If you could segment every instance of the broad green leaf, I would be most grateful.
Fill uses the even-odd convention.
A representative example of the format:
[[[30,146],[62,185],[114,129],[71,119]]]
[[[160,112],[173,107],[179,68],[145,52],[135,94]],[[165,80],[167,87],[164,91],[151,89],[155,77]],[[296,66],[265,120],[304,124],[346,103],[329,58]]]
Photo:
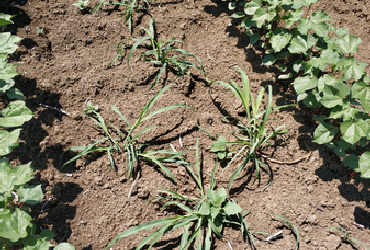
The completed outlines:
[[[256,21],[256,24],[258,28],[261,28],[265,22],[266,21],[272,21],[275,17],[277,14],[275,10],[276,9],[269,10],[269,12],[266,8],[262,7],[256,10],[252,19],[252,20]]]
[[[297,21],[301,20],[302,16],[304,12],[302,9],[298,9],[296,10],[288,13],[288,15],[284,16],[283,19],[286,23],[286,28],[289,28],[294,25]]]
[[[263,65],[267,65],[265,66],[273,65],[275,63],[276,59],[274,55],[266,55],[262,63],[260,64]]]
[[[294,88],[297,94],[299,94],[303,93],[307,90],[315,88],[318,84],[318,80],[316,76],[311,76],[313,77],[307,76],[303,77],[299,77],[295,79],[294,84]]]
[[[3,94],[4,93],[9,89],[15,85],[15,83],[13,79],[9,78],[5,79],[0,79],[0,94]]]
[[[313,139],[312,141],[317,143],[320,144],[324,144],[329,142],[333,140],[335,133],[336,135],[336,131],[335,131],[330,123],[323,122],[319,124],[319,125],[314,132]]]
[[[252,27],[256,27],[256,22],[253,20],[251,19],[254,17],[251,16],[243,18],[242,22],[241,23],[241,27],[247,29],[247,31],[251,29]]]
[[[35,186],[30,186],[26,184],[22,186],[17,190],[17,194],[20,202],[24,202],[32,205],[40,203],[41,199],[42,201],[43,193],[41,187],[41,185]]]
[[[364,82],[355,82],[352,87],[352,97],[360,99],[360,100],[365,112],[369,112],[370,110],[370,90],[368,84],[367,84]]]
[[[362,178],[370,178],[370,152],[366,152],[362,154],[359,161],[359,166]]]
[[[238,205],[236,202],[233,202],[229,201],[225,204],[227,205],[223,208],[226,214],[229,215],[237,214],[241,212],[242,210]]]
[[[62,243],[60,244],[55,247],[54,246],[54,250],[75,250],[75,249],[71,244],[67,243]]]
[[[355,117],[357,113],[357,109],[351,106],[349,101],[347,100],[343,100],[343,105],[341,106],[334,107],[331,111],[330,116],[327,118],[334,119],[341,119],[341,117],[344,121],[349,120],[353,120]]]
[[[32,178],[33,174],[33,170],[29,163],[25,165],[15,166],[17,167],[11,167],[8,157],[4,157],[0,159],[0,193],[13,191],[13,190],[22,185],[23,185]]]
[[[217,191],[218,203],[221,203],[226,200],[227,196],[227,191],[223,188],[219,188]]]
[[[273,34],[270,41],[273,49],[276,51],[274,52],[278,52],[285,48],[286,45],[288,44],[292,37],[292,34],[286,30],[284,29],[278,28]]]
[[[341,49],[344,54],[351,53],[356,53],[358,49],[358,45],[362,43],[362,41],[360,37],[355,37],[348,33],[346,36],[338,37],[340,38],[336,39],[336,43],[340,49]]]
[[[215,220],[217,216],[221,211],[222,208],[220,207],[214,207],[212,206],[210,210],[210,213],[212,220]]]
[[[300,59],[299,59],[295,61],[294,60],[293,69],[296,73],[297,73],[302,70],[304,70],[304,65],[303,63],[304,61]]]
[[[4,215],[0,215],[0,237],[8,239],[12,242],[16,242],[19,238],[24,238],[28,235],[27,230],[27,226],[31,226],[31,222],[32,218],[31,217],[27,212],[19,210],[17,207],[13,213],[8,213]]]
[[[350,57],[352,58],[343,58],[339,60],[335,66],[336,70],[342,70],[344,74],[343,75],[343,80],[345,81],[350,80],[352,76],[356,82],[358,80],[365,74],[365,67],[369,64],[355,60],[354,57]]]
[[[8,81],[7,79],[13,78],[14,77],[18,75],[17,71],[15,70],[15,66],[12,64],[8,63],[4,62],[6,63],[0,63],[0,79],[5,79],[3,80]]]
[[[245,16],[246,15],[242,12],[237,12],[233,14],[229,17],[234,18],[241,18]]]
[[[203,204],[202,202],[197,212],[198,213],[202,215],[209,215],[210,213],[210,209],[211,207],[209,202],[204,202]]]
[[[13,16],[7,14],[1,13],[0,14],[0,26],[4,26],[6,25],[13,24],[14,22],[10,20]]]
[[[18,146],[18,140],[21,129],[17,129],[10,132],[9,132],[5,130],[0,130],[0,156],[3,156],[10,153],[14,148]]]
[[[322,93],[324,90],[325,85],[328,85],[333,86],[334,84],[337,80],[334,75],[330,74],[325,74],[319,78],[318,87],[317,85],[319,93]]]
[[[4,53],[11,54],[15,52],[18,47],[17,43],[23,39],[21,38],[16,36],[12,36],[11,33],[12,32],[1,32],[0,35],[0,54]]]
[[[353,144],[351,144],[343,140],[339,140],[338,142],[338,146],[335,146],[333,149],[333,150],[337,155],[341,157],[345,157],[346,155],[346,150],[350,149],[355,150],[355,147],[357,147]]]
[[[6,109],[5,108],[2,112],[3,118],[0,118],[0,128],[5,128],[18,127],[22,125],[25,122],[30,120],[34,114],[32,112],[28,107],[26,107],[25,101],[19,100],[16,101],[14,101],[10,102]]]
[[[259,9],[262,5],[262,0],[251,0],[250,2],[246,2],[244,6],[244,13],[247,15],[254,15],[257,9]]]
[[[324,106],[328,108],[332,108],[338,105],[342,105],[343,103],[343,98],[337,95],[337,91],[336,90],[333,86],[327,85],[325,85],[324,88],[323,92],[323,96],[320,100],[320,101],[322,104]]]
[[[293,3],[293,8],[296,9],[301,9],[302,6],[310,6],[310,5],[315,3],[319,1],[320,0],[294,0]]]
[[[348,156],[347,156],[343,159],[343,163],[355,170],[356,172],[360,172],[360,169],[358,168],[359,164],[359,160],[357,155],[352,154]]]
[[[24,96],[20,90],[16,88],[11,88],[10,90],[9,88],[7,95],[9,99],[13,99],[24,100]]]
[[[330,50],[332,49],[329,49],[322,51],[320,55],[320,59],[324,61],[323,62],[331,65],[335,65],[339,60],[340,59],[340,55],[338,51]]]
[[[342,139],[349,143],[353,144],[360,140],[361,138],[362,137],[367,135],[368,127],[368,125],[366,121],[362,120],[357,120],[353,121],[343,121],[340,127],[340,129],[343,135]]]
[[[308,50],[316,43],[317,39],[315,39],[312,35],[308,34],[309,35],[299,35],[295,37],[291,40],[290,45],[288,48],[288,50],[292,53],[302,53],[306,54],[307,50]]]

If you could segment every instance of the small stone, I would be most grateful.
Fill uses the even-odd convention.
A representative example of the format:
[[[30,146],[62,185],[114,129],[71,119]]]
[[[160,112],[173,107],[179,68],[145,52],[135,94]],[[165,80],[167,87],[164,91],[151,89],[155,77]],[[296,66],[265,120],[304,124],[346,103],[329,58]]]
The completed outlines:
[[[81,111],[72,111],[71,114],[72,119],[77,120],[75,121],[82,120],[82,118],[83,116]]]
[[[103,184],[103,178],[101,177],[96,177],[95,179],[96,183],[98,186],[102,186]]]
[[[110,188],[109,184],[105,184],[103,187],[103,189],[107,189]]]
[[[144,189],[141,189],[138,195],[139,198],[142,199],[147,199],[149,197],[150,193],[150,191],[146,188],[142,188]]]

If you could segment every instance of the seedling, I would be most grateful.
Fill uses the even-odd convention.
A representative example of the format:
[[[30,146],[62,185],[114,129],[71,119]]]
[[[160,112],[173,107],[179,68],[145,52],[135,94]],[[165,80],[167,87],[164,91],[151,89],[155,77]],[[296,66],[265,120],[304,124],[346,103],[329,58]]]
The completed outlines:
[[[132,54],[137,48],[141,43],[148,45],[151,49],[143,53],[141,56],[144,60],[152,63],[161,67],[158,74],[155,79],[154,83],[151,85],[150,90],[159,82],[161,76],[166,69],[170,70],[179,76],[189,73],[189,68],[194,67],[202,72],[205,76],[208,82],[207,76],[202,63],[197,57],[186,50],[172,46],[176,43],[184,43],[180,40],[170,39],[166,39],[157,41],[155,37],[154,23],[154,19],[151,19],[149,23],[149,30],[144,28],[143,28],[148,35],[148,36],[137,38],[131,38],[120,42],[116,47],[117,57],[111,62],[110,66],[118,59],[122,57],[123,51],[126,47],[126,42],[132,40],[135,42],[132,46],[129,52],[128,57],[128,67],[130,70],[130,61]],[[192,57],[199,62],[200,66],[194,64],[186,60],[186,56]],[[173,52],[178,53],[169,57],[169,52]]]
[[[198,158],[199,154],[198,145],[198,140],[196,146],[196,161],[195,165],[185,165],[185,166],[196,182],[200,190],[200,194],[201,198],[196,198],[188,197],[172,191],[158,188],[168,194],[168,196],[154,199],[154,201],[165,199],[172,199],[165,203],[163,207],[175,205],[187,213],[184,215],[180,215],[170,218],[166,218],[141,224],[133,227],[128,230],[117,235],[113,240],[106,248],[106,250],[115,244],[119,239],[130,236],[144,230],[149,230],[156,226],[161,226],[160,228],[145,238],[136,248],[138,250],[142,249],[145,245],[151,242],[149,249],[166,233],[178,227],[184,226],[184,232],[183,232],[179,249],[186,249],[196,240],[197,241],[196,248],[208,250],[212,248],[212,238],[213,234],[222,238],[223,227],[228,223],[237,225],[241,227],[241,231],[247,242],[250,239],[255,248],[253,237],[243,218],[250,212],[242,213],[242,210],[234,200],[227,198],[227,192],[224,188],[220,188],[216,191],[215,189],[216,185],[215,175],[217,166],[217,162],[212,172],[210,186],[206,194],[204,191],[205,189],[200,166]],[[194,226],[194,231],[190,234],[190,227],[192,223]],[[204,229],[204,237],[202,240],[202,225]]]
[[[44,30],[44,29],[37,27],[36,26],[36,31],[39,36],[41,36]]]
[[[243,163],[235,170],[230,179],[228,188],[246,165],[251,161],[256,172],[254,182],[259,176],[260,172],[260,168],[262,168],[269,174],[269,181],[265,188],[269,186],[272,180],[272,175],[267,165],[259,157],[259,151],[265,146],[270,146],[269,141],[278,135],[287,133],[288,129],[283,129],[284,125],[278,127],[268,134],[266,126],[270,113],[274,110],[293,106],[295,105],[289,105],[272,107],[272,89],[271,85],[267,85],[268,91],[268,96],[265,110],[260,111],[265,90],[263,87],[254,101],[250,91],[249,81],[248,77],[240,67],[237,67],[242,75],[242,89],[234,82],[229,83],[219,82],[222,86],[230,88],[237,98],[241,100],[247,115],[248,123],[246,124],[238,118],[232,117],[223,117],[226,119],[236,121],[239,128],[234,134],[239,140],[231,142],[220,141],[214,142],[213,145],[217,145],[227,147],[231,145],[239,146],[239,149],[235,153],[228,166],[241,154],[244,158]]]
[[[139,159],[157,164],[162,170],[166,174],[175,182],[177,182],[171,173],[162,163],[171,163],[186,164],[181,157],[183,153],[170,150],[165,150],[142,152],[142,148],[149,144],[138,144],[138,140],[141,135],[151,130],[159,128],[159,126],[154,126],[143,129],[137,132],[136,131],[140,124],[156,115],[165,111],[181,107],[192,108],[187,105],[172,105],[163,107],[150,113],[149,112],[155,102],[171,85],[168,85],[160,90],[148,103],[142,110],[136,122],[132,125],[126,117],[121,112],[116,106],[110,106],[128,126],[128,131],[121,131],[114,125],[107,124],[101,115],[96,111],[98,107],[89,105],[84,112],[87,117],[91,119],[104,131],[105,137],[94,142],[87,146],[79,146],[70,148],[69,151],[82,151],[62,165],[62,167],[74,161],[84,155],[95,152],[107,151],[112,169],[115,165],[112,155],[112,152],[125,152],[126,154],[128,166],[128,177],[131,177],[134,171],[135,164]],[[100,145],[105,142],[109,142],[110,146]],[[64,152],[61,157],[61,162],[63,156]]]
[[[126,6],[126,11],[122,14],[119,16],[121,17],[125,16],[124,25],[127,21],[128,23],[129,29],[131,36],[132,34],[132,16],[134,12],[134,8],[138,14],[140,12],[142,11],[146,11],[149,15],[151,15],[148,7],[150,4],[155,4],[155,2],[150,0],[143,0],[144,4],[139,4],[137,0],[131,0],[133,1],[125,0],[121,1],[123,2],[115,1],[107,1],[103,0],[96,4],[93,8],[93,14],[94,14],[99,10],[102,5],[108,4],[117,5],[121,5]]]
[[[293,232],[294,233],[296,238],[296,242],[294,246],[294,250],[298,249],[299,247],[299,232],[297,226],[296,226],[290,222],[290,221],[283,217],[283,216],[272,213],[268,213],[282,220],[279,220],[279,221],[288,226]]]
[[[354,242],[359,243],[367,249],[370,250],[370,249],[367,245],[355,238],[349,236],[351,235],[341,226],[340,225],[341,229],[338,229],[334,227],[328,227],[328,229],[333,230],[339,233],[340,234],[342,239],[344,243],[348,243],[352,245],[356,250],[357,248]],[[338,247],[339,249],[339,246]]]
[[[89,0],[78,0],[78,2],[74,3],[73,6],[75,6],[79,7],[82,12],[87,6],[89,2]]]

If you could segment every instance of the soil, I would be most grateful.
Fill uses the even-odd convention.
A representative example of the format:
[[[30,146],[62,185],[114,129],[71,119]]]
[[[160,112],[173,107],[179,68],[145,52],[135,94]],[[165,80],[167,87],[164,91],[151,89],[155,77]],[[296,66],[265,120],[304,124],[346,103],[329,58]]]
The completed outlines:
[[[215,83],[211,93],[203,75],[194,69],[191,74],[178,78],[170,72],[152,90],[148,91],[159,69],[140,59],[140,54],[146,49],[140,48],[134,52],[128,69],[126,53],[109,68],[107,67],[116,56],[114,46],[131,36],[122,18],[123,8],[104,4],[96,15],[88,15],[73,5],[74,0],[24,0],[8,2],[2,12],[17,15],[9,29],[23,39],[18,50],[9,60],[18,64],[17,87],[24,93],[28,106],[35,114],[34,118],[23,126],[20,145],[10,156],[14,165],[32,162],[36,177],[29,183],[35,185],[42,184],[45,199],[32,210],[38,230],[49,228],[55,233],[54,243],[69,242],[78,250],[104,249],[115,236],[135,225],[175,215],[172,209],[161,210],[161,204],[150,201],[161,194],[157,187],[173,190],[185,195],[199,195],[199,189],[182,166],[168,166],[177,181],[177,186],[157,167],[144,163],[140,163],[140,175],[130,197],[133,178],[128,178],[126,154],[114,154],[117,170],[111,170],[108,155],[103,153],[91,154],[61,168],[60,155],[73,146],[87,145],[102,136],[97,125],[83,114],[87,99],[99,107],[101,115],[110,123],[127,130],[126,124],[108,107],[115,104],[132,123],[136,120],[149,99],[165,85],[173,84],[155,104],[153,109],[174,104],[186,104],[196,109],[180,108],[159,114],[141,127],[158,126],[162,127],[140,137],[139,142],[152,144],[148,149],[170,149],[170,143],[179,151],[194,148],[197,140],[202,145],[211,145],[212,140],[195,126],[194,121],[217,136],[223,135],[229,140],[233,140],[232,130],[236,128],[220,119],[227,115],[243,117],[241,103],[236,100],[231,91]],[[251,230],[273,233],[283,230],[285,235],[268,244],[263,242],[265,235],[254,233],[257,249],[293,249],[295,240],[294,232],[268,213],[281,214],[299,229],[300,249],[354,249],[327,227],[345,228],[351,236],[370,246],[370,181],[362,179],[343,163],[327,148],[311,142],[312,134],[317,125],[310,122],[310,113],[302,106],[274,111],[268,128],[276,128],[285,123],[290,133],[273,142],[265,152],[278,161],[293,161],[311,152],[310,156],[295,164],[282,164],[266,161],[273,172],[273,183],[262,192],[268,180],[267,172],[261,172],[261,179],[254,184],[246,170],[233,184],[230,194],[244,211],[252,211],[245,219]],[[201,59],[210,81],[241,82],[240,74],[232,65],[240,65],[249,77],[253,93],[258,93],[261,86],[272,85],[274,90],[274,101],[276,105],[294,104],[296,96],[289,82],[278,82],[276,68],[261,66],[261,52],[248,45],[248,39],[238,23],[232,20],[226,2],[203,0],[166,1],[160,0],[149,8],[156,21],[156,30],[159,38],[175,38],[186,42],[181,46]],[[370,2],[366,0],[320,0],[310,11],[322,9],[328,13],[337,27],[347,26],[355,36],[360,36],[363,40],[355,59],[370,63]],[[234,249],[249,249],[237,228],[228,227],[224,233],[227,238],[215,239],[212,249],[230,249],[227,242],[232,242]],[[155,249],[177,249],[183,232],[179,229],[165,235],[161,241],[154,245]],[[111,249],[133,249],[151,232],[145,231],[118,241]],[[144,36],[140,26],[148,28],[150,15],[134,13],[133,36]],[[210,146],[201,148],[204,173],[210,173],[215,164],[215,154],[210,152]],[[218,187],[226,187],[235,165],[221,172],[218,168]],[[71,112],[70,117],[39,105],[44,104]],[[63,157],[64,162],[76,154],[68,152]],[[194,150],[188,156],[190,162],[195,162]],[[36,26],[45,29],[41,35],[36,32]],[[183,148],[179,142],[179,132],[182,136]],[[49,200],[47,204],[41,214],[41,207]],[[99,1],[90,1],[90,7]],[[362,224],[364,229],[354,224]],[[358,249],[366,249],[358,244]]]

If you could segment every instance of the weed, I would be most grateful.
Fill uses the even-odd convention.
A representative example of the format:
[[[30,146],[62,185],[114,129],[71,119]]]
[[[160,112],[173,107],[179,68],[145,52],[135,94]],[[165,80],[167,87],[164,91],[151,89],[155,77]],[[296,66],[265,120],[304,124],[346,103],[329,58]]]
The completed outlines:
[[[176,42],[183,43],[183,42],[179,40],[175,40],[174,38],[170,39],[161,40],[157,41],[155,37],[154,19],[151,19],[149,23],[149,30],[144,28],[148,36],[137,38],[131,38],[120,42],[116,47],[117,57],[111,62],[110,66],[118,59],[122,57],[123,51],[126,47],[126,42],[132,40],[135,42],[132,46],[128,55],[128,67],[130,70],[130,61],[132,54],[137,48],[141,43],[149,45],[151,49],[143,53],[141,56],[144,60],[152,63],[161,67],[158,74],[155,79],[149,90],[153,88],[159,81],[162,74],[167,68],[179,76],[189,73],[189,68],[194,67],[201,71],[205,76],[208,82],[207,76],[202,63],[197,57],[186,50],[173,47]],[[185,59],[187,55],[194,58],[199,62],[200,66],[194,64]],[[179,54],[175,54],[171,56],[167,56],[169,51],[173,51]],[[177,70],[173,68],[177,66]]]
[[[97,110],[97,106],[88,106],[84,112],[87,117],[91,119],[104,131],[105,137],[94,142],[87,146],[79,146],[70,148],[71,151],[82,151],[62,165],[62,167],[74,161],[84,155],[95,152],[107,151],[112,169],[115,165],[112,155],[112,152],[126,152],[126,154],[128,165],[128,177],[132,176],[134,170],[135,164],[139,159],[156,164],[176,183],[175,179],[171,173],[162,163],[172,163],[185,164],[181,157],[182,153],[169,150],[165,150],[142,152],[142,148],[149,144],[138,144],[137,141],[141,135],[151,130],[159,128],[158,126],[154,126],[143,129],[134,134],[134,132],[139,126],[143,122],[164,111],[181,107],[192,108],[187,105],[172,105],[163,107],[150,113],[149,112],[155,102],[171,85],[168,85],[160,90],[148,103],[142,110],[136,122],[132,125],[126,117],[122,115],[121,111],[116,106],[110,106],[128,126],[128,131],[120,131],[115,125],[107,125],[105,121]],[[104,142],[109,142],[109,146],[99,145]],[[115,133],[117,137],[113,138],[112,128]],[[62,159],[64,152],[61,157],[61,162],[62,164]],[[163,156],[164,153],[167,156]]]
[[[79,7],[82,12],[87,6],[89,2],[89,0],[78,0],[78,2],[74,3],[73,6]]]
[[[289,105],[272,107],[272,89],[271,85],[267,85],[268,91],[267,105],[265,110],[259,111],[260,110],[265,89],[262,87],[255,101],[251,95],[248,77],[242,69],[239,66],[238,68],[242,76],[242,89],[234,82],[229,83],[219,82],[222,86],[230,88],[237,98],[241,100],[247,115],[248,120],[248,124],[246,124],[238,118],[232,117],[225,117],[222,119],[228,119],[234,121],[236,121],[239,128],[234,135],[239,139],[236,141],[228,142],[223,139],[213,143],[213,146],[218,146],[229,147],[232,145],[241,146],[234,154],[228,166],[240,155],[244,155],[244,161],[234,172],[230,178],[228,187],[230,187],[235,178],[239,175],[243,168],[252,160],[256,173],[254,181],[259,177],[261,167],[269,174],[269,182],[265,188],[269,186],[272,180],[272,176],[267,165],[260,159],[258,151],[262,149],[263,146],[269,146],[269,140],[274,138],[278,135],[287,133],[289,130],[283,129],[284,125],[280,126],[268,134],[267,133],[266,123],[269,121],[269,116],[272,111],[282,108],[289,107],[295,105]]]
[[[277,217],[277,218],[282,219],[279,221],[283,223],[288,226],[289,226],[289,227],[293,232],[294,233],[296,238],[296,242],[294,248],[294,250],[298,249],[299,247],[299,232],[297,227],[288,220],[285,218],[283,216],[272,213],[268,213],[270,214]]]
[[[44,30],[44,29],[37,27],[36,26],[36,31],[39,36],[41,36]]]
[[[160,228],[148,236],[137,246],[137,250],[141,249],[147,244],[151,242],[149,249],[166,233],[173,230],[178,227],[185,227],[183,232],[179,249],[187,249],[190,244],[196,239],[197,243],[196,249],[211,249],[212,233],[221,238],[223,229],[226,224],[235,224],[241,227],[241,231],[247,242],[250,239],[255,248],[253,237],[243,218],[250,213],[248,212],[244,213],[237,203],[232,199],[227,199],[227,191],[223,188],[219,188],[217,191],[213,189],[216,187],[215,173],[216,175],[217,162],[212,172],[210,186],[206,194],[204,191],[204,185],[199,160],[198,140],[196,146],[196,161],[195,165],[184,165],[196,182],[200,190],[200,198],[187,197],[172,191],[158,188],[168,194],[168,196],[154,199],[153,201],[165,199],[172,199],[164,204],[164,207],[174,205],[187,213],[184,215],[180,215],[170,218],[165,218],[135,226],[124,232],[116,236],[106,249],[108,249],[120,239],[140,232],[141,231],[151,229],[156,226],[161,226]],[[192,223],[195,229],[190,234],[190,227]],[[204,237],[202,240],[202,226],[204,226]]]
[[[340,225],[341,229],[338,229],[334,227],[328,227],[328,229],[333,230],[337,232],[341,235],[343,242],[351,244],[356,250],[357,248],[354,242],[359,243],[367,249],[370,250],[370,249],[367,245],[355,238],[349,236],[351,235],[341,226]]]

